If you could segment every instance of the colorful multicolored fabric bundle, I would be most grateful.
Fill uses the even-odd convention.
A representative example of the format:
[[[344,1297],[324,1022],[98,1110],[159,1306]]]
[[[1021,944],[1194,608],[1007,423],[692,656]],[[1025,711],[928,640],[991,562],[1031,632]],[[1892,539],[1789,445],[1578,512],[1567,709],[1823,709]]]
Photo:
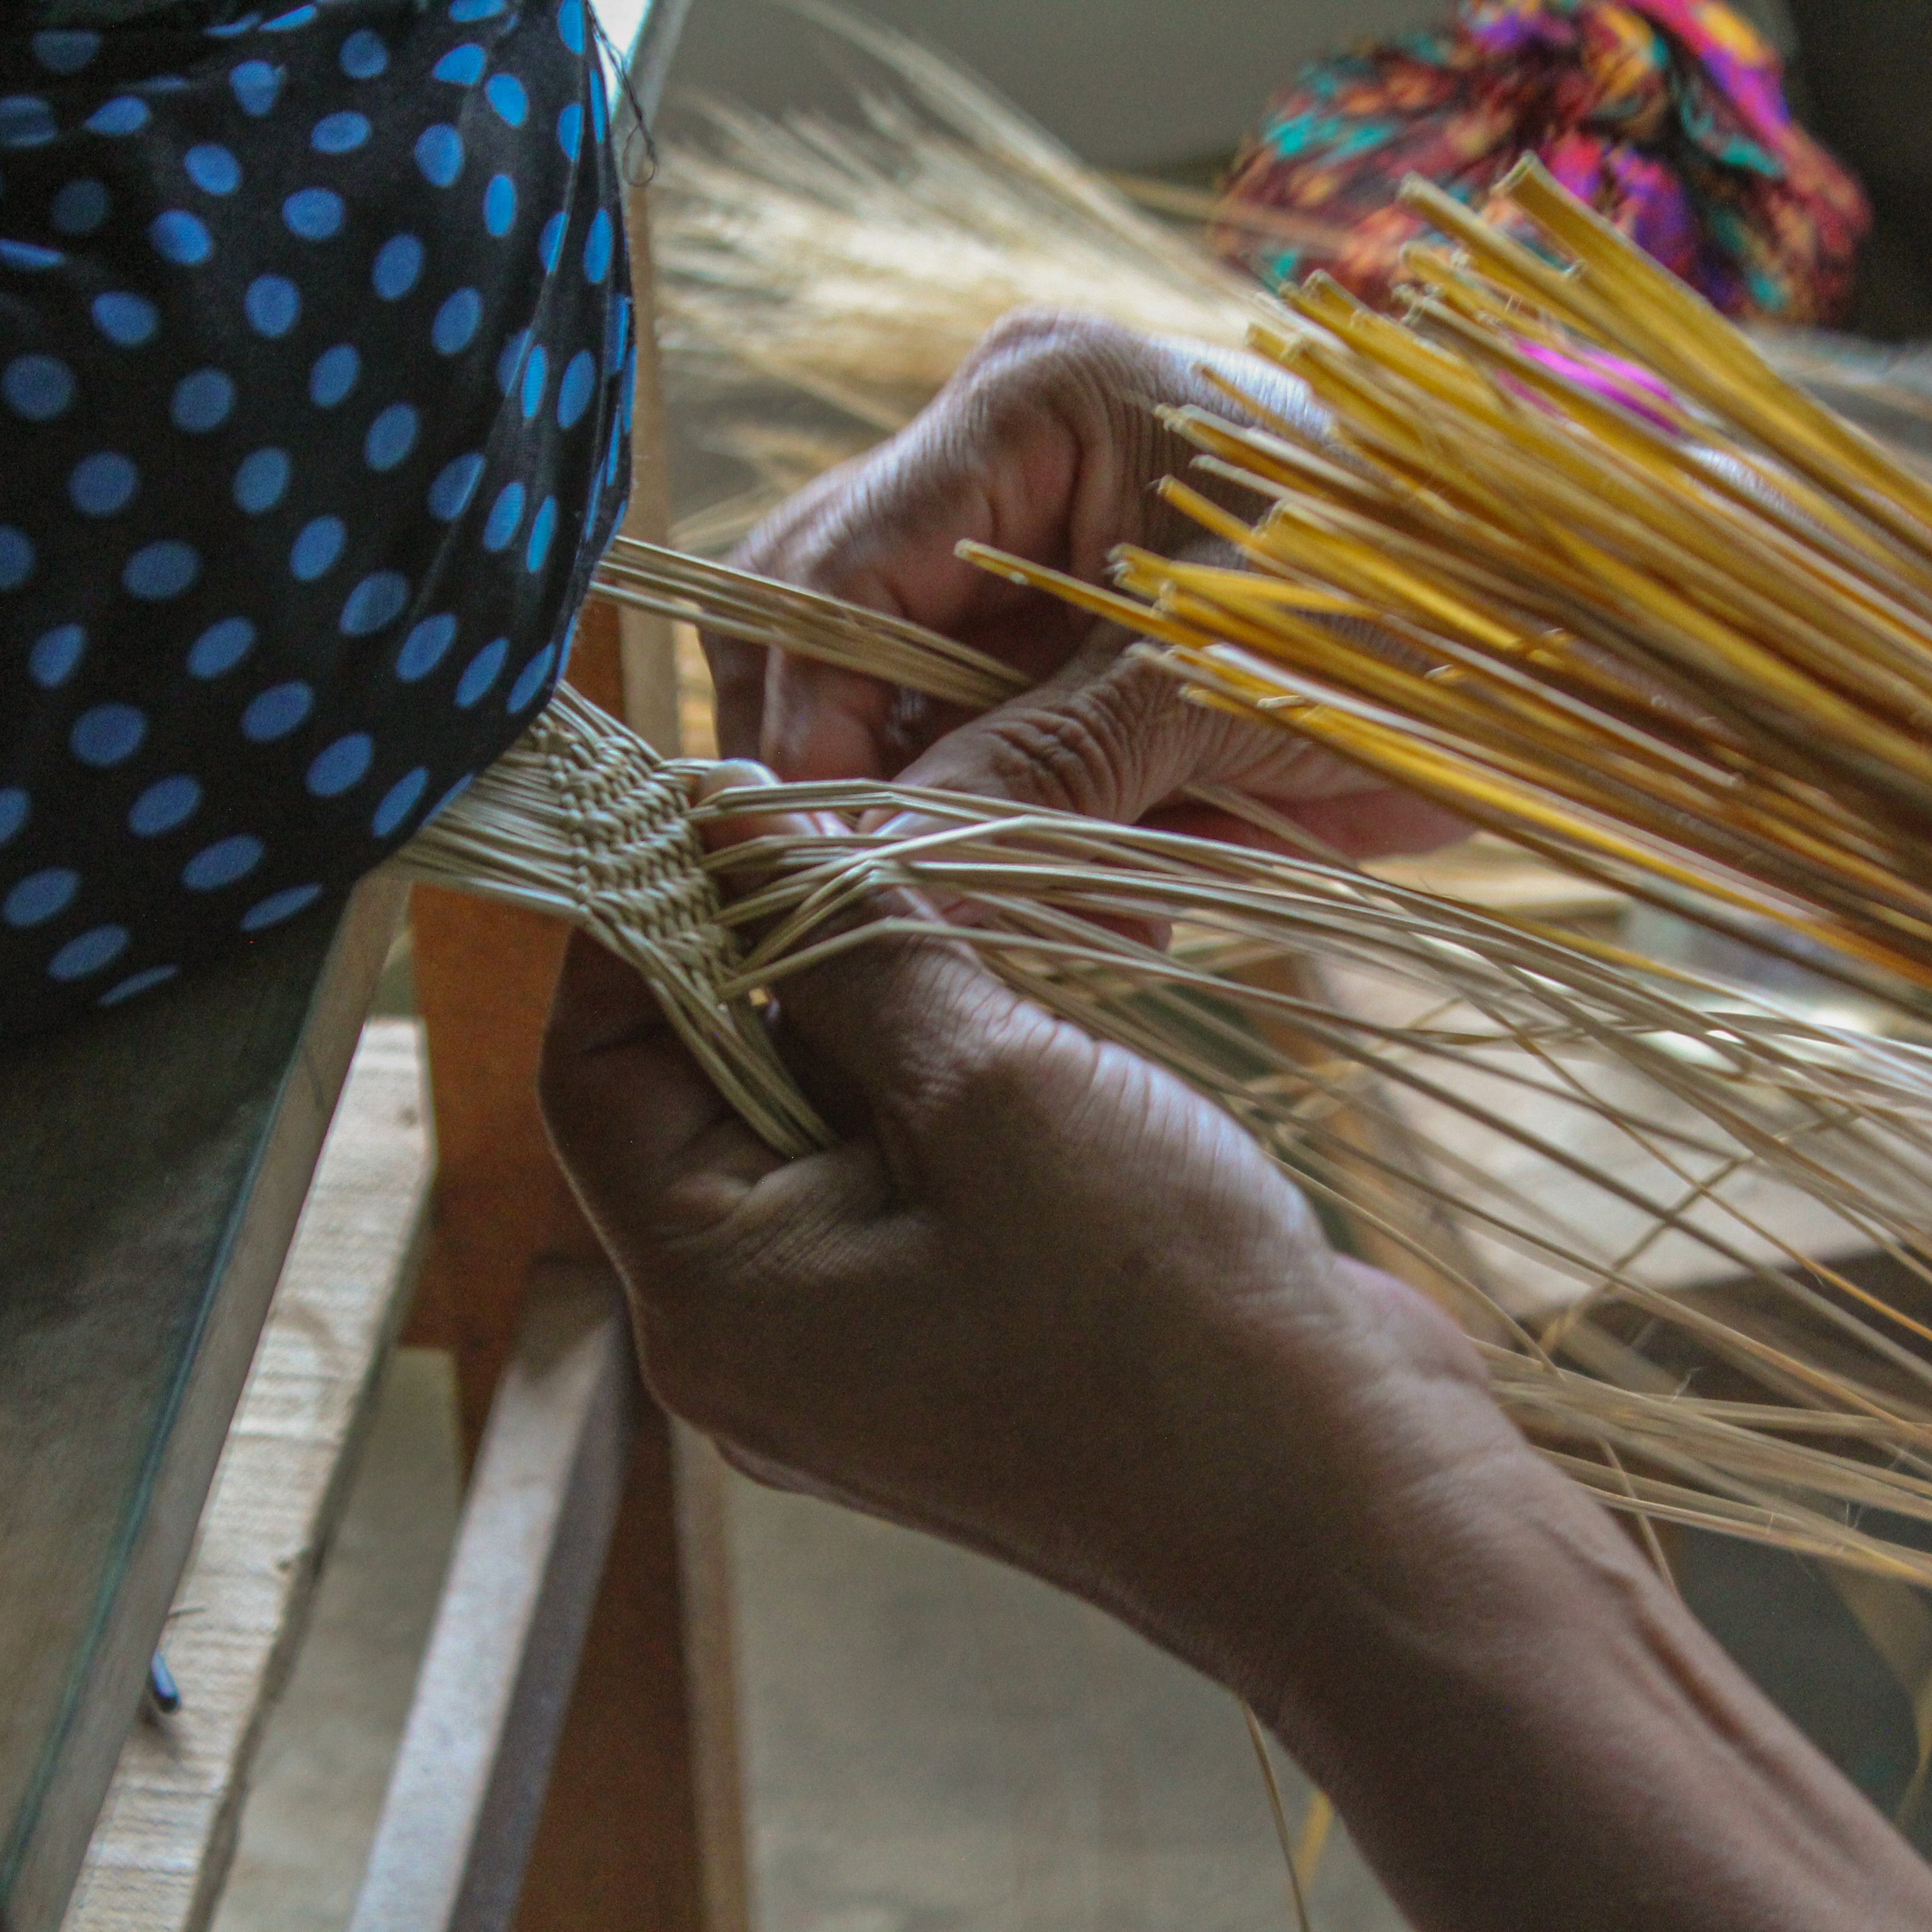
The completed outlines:
[[[1732,317],[1810,325],[1840,320],[1850,299],[1858,246],[1870,222],[1857,181],[1790,117],[1778,55],[1732,9],[1716,0],[1462,0],[1452,25],[1362,49],[1311,68],[1278,102],[1228,179],[1227,200],[1306,214],[1350,233],[1344,252],[1321,265],[1364,299],[1384,301],[1401,276],[1400,252],[1424,227],[1394,196],[1404,176],[1417,172],[1477,208],[1522,154],[1534,152],[1561,182]],[[1228,225],[1216,236],[1220,250],[1274,287],[1298,278],[1309,264],[1302,251]]]

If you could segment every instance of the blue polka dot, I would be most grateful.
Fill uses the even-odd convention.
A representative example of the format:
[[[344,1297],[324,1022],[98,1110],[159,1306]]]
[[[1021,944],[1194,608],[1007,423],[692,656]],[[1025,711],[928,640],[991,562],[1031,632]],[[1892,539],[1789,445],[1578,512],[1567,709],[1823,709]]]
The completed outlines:
[[[311,762],[306,778],[307,789],[316,797],[332,798],[341,795],[360,783],[370,769],[374,760],[374,740],[366,734],[355,734],[340,739],[325,749]]]
[[[410,589],[406,578],[396,572],[382,572],[368,577],[357,585],[346,601],[340,621],[340,629],[350,636],[366,636],[384,628],[400,615],[408,602]]]
[[[580,151],[584,117],[580,104],[574,102],[566,105],[560,113],[556,125],[556,139],[566,157],[575,163]]]
[[[493,552],[501,551],[511,542],[522,520],[526,500],[524,486],[519,482],[512,482],[500,493],[490,512],[482,540],[485,549]]]
[[[367,80],[376,77],[386,70],[388,61],[388,50],[380,36],[365,28],[350,34],[343,44],[339,60],[344,72],[351,79]]]
[[[151,785],[138,798],[129,812],[128,827],[137,837],[157,838],[185,825],[198,812],[203,796],[202,787],[192,778],[184,775],[170,777]]]
[[[457,620],[452,615],[442,614],[424,620],[412,628],[398,655],[395,674],[402,682],[415,683],[429,674],[447,653],[458,633]]]
[[[486,190],[483,205],[485,226],[492,237],[501,238],[507,234],[515,222],[518,201],[515,184],[508,175],[500,174],[493,178]]]
[[[18,787],[0,789],[0,846],[10,842],[23,827],[31,814],[31,802],[26,792]]]
[[[351,152],[366,144],[371,134],[371,124],[364,114],[345,110],[328,115],[316,124],[310,136],[310,146],[317,152],[333,155]]]
[[[183,210],[169,210],[157,216],[148,227],[151,244],[164,259],[178,266],[196,266],[207,262],[214,252],[213,239],[208,228],[198,218]]]
[[[509,338],[500,355],[496,374],[500,388],[507,397],[515,383],[523,358],[531,338],[531,332],[525,328]]]
[[[105,969],[126,950],[131,937],[126,928],[116,925],[103,925],[70,940],[55,954],[47,968],[50,977],[64,982],[73,982]]]
[[[286,736],[304,723],[314,706],[314,692],[307,683],[292,680],[268,688],[252,700],[243,713],[240,725],[244,736],[254,744],[272,742]]]
[[[612,436],[605,470],[604,486],[608,489],[614,484],[617,474],[622,433],[620,427]],[[625,520],[621,512],[615,521],[620,529]]]
[[[0,238],[0,264],[28,272],[41,272],[60,266],[66,259],[59,251],[34,244]]]
[[[118,452],[103,452],[91,454],[76,464],[68,478],[68,494],[76,508],[86,516],[106,517],[116,514],[131,500],[139,488],[140,472],[132,460]]]
[[[474,338],[483,314],[483,305],[479,293],[474,288],[465,287],[455,291],[441,304],[432,326],[431,337],[434,346],[445,356],[458,353],[468,346]]]
[[[190,148],[184,158],[184,167],[194,184],[206,193],[222,196],[233,194],[241,184],[242,172],[238,164],[228,148],[212,142],[200,144]]]
[[[584,51],[586,38],[585,14],[582,0],[563,0],[557,11],[557,26],[560,36],[567,49],[574,55],[580,55]]]
[[[202,681],[213,680],[232,669],[250,653],[256,640],[255,626],[238,616],[218,622],[204,632],[190,649],[186,665],[190,674]]]
[[[317,16],[317,8],[314,4],[306,4],[263,22],[260,31],[266,32],[279,32],[297,30],[313,22]]]
[[[299,532],[290,553],[290,572],[301,581],[313,581],[326,574],[338,561],[346,545],[346,528],[340,518],[326,516],[311,520]]]
[[[546,498],[535,518],[526,553],[526,568],[533,574],[543,570],[559,524],[558,500],[552,496]]]
[[[85,178],[68,182],[55,196],[50,207],[50,219],[54,227],[63,235],[77,238],[93,232],[105,222],[111,208],[111,200],[105,185],[96,178]]]
[[[445,54],[432,70],[432,79],[462,86],[472,86],[482,77],[488,64],[483,48],[474,44],[465,44]]]
[[[584,273],[591,284],[602,284],[610,271],[614,248],[614,229],[608,212],[600,208],[592,221],[584,253]]]
[[[89,131],[112,138],[128,136],[140,131],[149,121],[149,111],[144,103],[133,96],[118,96],[107,101],[92,114],[84,124]]]
[[[36,564],[36,554],[33,545],[24,533],[14,526],[0,524],[0,592],[9,592],[18,589],[30,579]]]
[[[553,645],[546,646],[524,668],[513,686],[508,700],[508,710],[512,716],[519,715],[533,703],[550,676],[556,657],[556,647]]]
[[[568,228],[568,215],[561,211],[548,219],[539,236],[538,254],[546,272],[554,272],[561,256]]]
[[[383,300],[394,302],[406,296],[416,285],[422,273],[425,258],[424,245],[415,235],[401,234],[392,238],[377,254],[372,272],[372,283],[376,295]]]
[[[47,630],[32,645],[28,658],[28,672],[34,682],[46,690],[56,688],[68,681],[77,668],[85,652],[87,633],[80,624],[68,623]]]
[[[209,24],[202,29],[205,37],[220,39],[238,37],[254,31],[260,20],[260,13],[252,11],[235,19]]]
[[[59,416],[72,404],[76,387],[73,372],[64,362],[50,355],[30,353],[14,357],[0,375],[0,392],[14,412],[29,422],[47,422]]]
[[[292,282],[278,275],[263,274],[251,282],[244,296],[244,309],[251,327],[264,337],[277,339],[289,332],[298,319],[301,309],[301,295]]]
[[[207,434],[220,425],[231,413],[238,394],[233,380],[223,371],[206,368],[184,377],[175,388],[170,405],[171,421],[185,434]]]
[[[560,386],[556,405],[556,418],[560,428],[568,430],[574,428],[584,415],[594,396],[597,378],[597,361],[588,350],[580,350],[570,361]]]
[[[97,296],[91,308],[91,315],[99,332],[118,346],[130,348],[142,346],[154,336],[159,327],[159,315],[155,306],[145,298],[131,292],[116,291]]]
[[[459,708],[469,709],[477,704],[496,682],[508,654],[508,639],[500,638],[484,648],[466,667],[458,685],[455,700]]]
[[[450,187],[460,176],[464,164],[464,146],[457,128],[448,124],[436,124],[426,129],[415,143],[414,154],[418,170],[431,185],[441,188]]]
[[[455,458],[442,470],[430,486],[427,502],[430,514],[440,520],[451,523],[462,514],[469,505],[484,468],[484,458],[479,453],[472,453]]]
[[[232,884],[257,868],[266,850],[260,838],[246,834],[232,836],[205,848],[188,862],[181,875],[182,884],[191,891],[212,892]]]
[[[110,703],[94,706],[83,713],[74,723],[69,736],[69,748],[76,760],[91,767],[104,770],[124,763],[137,751],[147,734],[147,718],[141,711],[123,703]]]
[[[317,187],[300,190],[288,196],[283,204],[283,218],[289,230],[301,238],[312,241],[327,240],[339,232],[346,219],[346,206],[341,196],[332,190]]]
[[[241,64],[230,73],[230,86],[243,112],[254,118],[266,117],[274,108],[284,79],[283,70],[257,59]]]
[[[467,24],[482,19],[494,17],[505,10],[508,0],[453,0],[448,10],[448,17],[455,24]]]
[[[485,98],[498,116],[512,128],[521,128],[528,118],[529,104],[527,94],[521,82],[510,74],[499,74],[491,77],[484,87]]]
[[[102,997],[96,1004],[103,1009],[112,1008],[155,989],[178,976],[178,966],[170,964],[148,969],[124,980]]]
[[[381,472],[392,470],[405,460],[415,445],[420,422],[417,411],[408,404],[398,403],[382,411],[372,422],[364,441],[364,459],[370,467]]]
[[[312,367],[309,382],[309,396],[316,406],[326,409],[338,406],[351,394],[360,377],[361,362],[358,352],[352,345],[343,343],[324,351]]]
[[[49,71],[66,76],[79,71],[90,64],[100,47],[100,34],[85,29],[51,29],[34,34],[31,44],[36,61]]]
[[[197,580],[200,570],[200,555],[190,545],[178,541],[165,540],[152,543],[136,551],[124,568],[122,581],[129,594],[146,601],[164,601],[182,593]]]
[[[292,465],[287,452],[277,448],[265,448],[251,453],[238,467],[233,487],[233,498],[238,506],[249,514],[260,514],[274,507],[285,494],[291,478]]]
[[[51,868],[29,875],[16,883],[0,904],[0,918],[16,929],[40,925],[62,913],[76,896],[81,883],[80,875],[69,868]]]
[[[605,140],[608,133],[608,103],[601,74],[593,64],[589,76],[594,138],[600,144]]]
[[[424,815],[423,823],[425,826],[436,819],[466,792],[474,782],[476,773],[469,773],[458,778]]]
[[[318,883],[288,889],[271,896],[250,908],[240,922],[242,932],[253,934],[289,920],[315,903],[321,896],[324,888]]]
[[[392,785],[380,804],[372,820],[372,828],[377,838],[388,838],[408,818],[422,798],[429,780],[428,768],[418,766]]]
[[[548,356],[541,345],[532,351],[526,366],[522,385],[520,404],[525,420],[532,420],[542,407],[548,382]]]
[[[52,142],[58,137],[58,128],[54,113],[46,101],[35,96],[16,95],[0,98],[0,148],[18,148],[36,147]]]

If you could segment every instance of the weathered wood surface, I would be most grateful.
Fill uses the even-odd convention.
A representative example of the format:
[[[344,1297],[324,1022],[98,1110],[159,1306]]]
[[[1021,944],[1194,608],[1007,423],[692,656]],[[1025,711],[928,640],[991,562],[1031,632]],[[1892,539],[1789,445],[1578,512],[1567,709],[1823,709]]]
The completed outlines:
[[[142,1692],[148,1664],[171,1603],[405,893],[396,883],[377,880],[361,888],[337,930],[302,926],[118,1013],[0,1057],[0,1924],[11,1932],[51,1932],[58,1925]]]
[[[510,1932],[627,1476],[640,1399],[628,1317],[620,1288],[608,1268],[548,1269],[532,1289],[515,1349],[490,1412],[448,1574],[350,1932]]]
[[[138,1723],[125,1747],[64,1922],[64,1932],[200,1932],[212,1919],[230,1864],[254,1749],[298,1651],[318,1573],[352,1482],[356,1453],[406,1296],[410,1261],[432,1171],[419,1029],[411,1022],[389,1020],[366,1028],[277,1291],[169,1625],[166,1652],[184,1701],[178,1714]]]

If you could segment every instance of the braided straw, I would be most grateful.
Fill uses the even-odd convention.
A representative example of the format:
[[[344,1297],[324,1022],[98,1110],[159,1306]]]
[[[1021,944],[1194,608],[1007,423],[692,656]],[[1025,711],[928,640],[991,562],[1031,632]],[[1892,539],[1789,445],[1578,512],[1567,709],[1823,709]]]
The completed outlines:
[[[829,1144],[827,1131],[783,1067],[748,995],[725,992],[741,963],[736,938],[720,921],[721,901],[690,814],[699,763],[664,761],[638,735],[566,686],[520,742],[411,843],[400,863],[424,881],[466,890],[573,923],[639,970],[679,1034],[724,1094],[770,1145],[794,1156]]]

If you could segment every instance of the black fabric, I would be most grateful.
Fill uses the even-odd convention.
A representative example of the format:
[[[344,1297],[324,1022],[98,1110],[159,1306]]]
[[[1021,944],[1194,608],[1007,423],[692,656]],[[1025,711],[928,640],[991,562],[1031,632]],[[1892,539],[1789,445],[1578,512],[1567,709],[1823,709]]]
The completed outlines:
[[[618,187],[602,77],[584,0],[543,0],[519,13],[506,0],[321,0],[271,19],[0,36],[0,1034],[16,1036],[131,997],[282,921],[332,904],[520,734],[553,688],[589,575],[622,512],[633,354]]]

